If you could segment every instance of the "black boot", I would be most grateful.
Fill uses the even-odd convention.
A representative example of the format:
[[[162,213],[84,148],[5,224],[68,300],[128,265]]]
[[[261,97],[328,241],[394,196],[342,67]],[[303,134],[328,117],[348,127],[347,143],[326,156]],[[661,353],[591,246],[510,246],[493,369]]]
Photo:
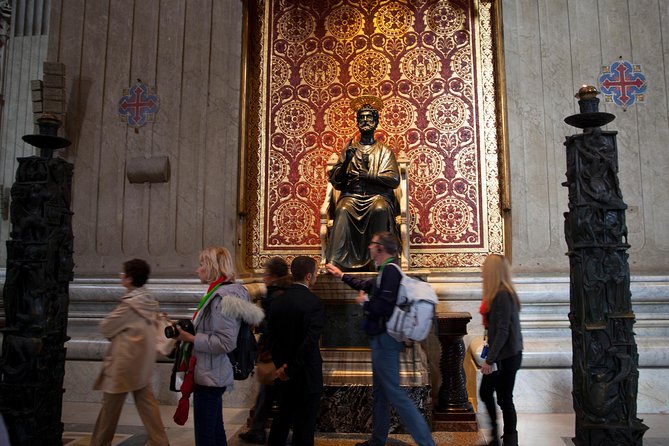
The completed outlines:
[[[493,428],[491,432],[491,439],[486,443],[482,446],[501,446],[501,444],[498,439],[498,434],[497,429]]]
[[[513,433],[505,433],[502,437],[502,445],[505,446],[518,446],[518,435],[517,431]]]

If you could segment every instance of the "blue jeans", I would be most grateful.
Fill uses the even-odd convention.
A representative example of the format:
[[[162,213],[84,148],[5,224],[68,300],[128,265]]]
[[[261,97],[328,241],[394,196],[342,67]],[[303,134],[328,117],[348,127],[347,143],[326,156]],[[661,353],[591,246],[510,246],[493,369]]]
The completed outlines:
[[[406,430],[410,433],[416,443],[420,446],[435,446],[429,426],[422,415],[404,389],[400,387],[399,362],[399,356],[405,345],[384,332],[370,337],[372,353],[373,387],[373,405],[372,434],[370,442],[370,446],[385,446],[390,426],[390,405],[392,405]]]
[[[226,435],[223,422],[223,418],[222,395],[227,387],[212,387],[196,385],[193,394],[194,429],[196,446],[227,446]]]

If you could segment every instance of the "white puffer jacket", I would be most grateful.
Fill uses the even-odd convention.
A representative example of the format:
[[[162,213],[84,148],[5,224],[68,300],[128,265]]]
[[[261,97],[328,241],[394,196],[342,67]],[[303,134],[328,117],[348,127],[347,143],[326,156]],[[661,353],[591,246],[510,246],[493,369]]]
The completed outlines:
[[[249,301],[249,294],[244,286],[236,283],[223,285],[216,290],[206,306],[199,311],[203,312],[195,328],[196,332],[194,346],[194,353],[196,360],[194,380],[197,385],[232,388],[234,382],[232,368],[227,354],[236,348],[237,335],[239,331],[241,320],[253,325],[260,323],[264,317],[262,309]]]

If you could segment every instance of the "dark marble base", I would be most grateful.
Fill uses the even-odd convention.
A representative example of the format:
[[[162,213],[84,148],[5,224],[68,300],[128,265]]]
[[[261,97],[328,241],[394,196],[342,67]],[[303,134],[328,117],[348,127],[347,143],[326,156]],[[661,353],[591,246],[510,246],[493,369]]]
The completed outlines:
[[[474,419],[465,419],[469,417],[464,417],[460,420],[451,416],[443,417],[435,411],[432,420],[432,430],[446,432],[478,432],[479,426],[476,420],[476,414],[474,414]]]
[[[484,444],[486,439],[482,432],[433,432],[432,435],[437,446],[468,446]],[[369,439],[369,434],[365,433],[326,433],[317,431],[315,434],[314,443],[315,446],[355,446],[356,443]],[[412,446],[416,444],[409,434],[391,434],[386,441],[386,446]],[[240,431],[228,437],[228,446],[249,446],[249,444],[242,441],[237,435],[238,433],[247,430],[243,426]],[[650,443],[654,446],[666,443]]]
[[[353,385],[351,386],[326,386],[321,401],[321,407],[317,424],[317,431],[335,433],[370,433],[372,425],[372,387],[365,385]],[[404,387],[413,401],[431,426],[432,422],[431,386]],[[406,433],[393,409],[391,413],[391,422],[390,433]]]
[[[354,302],[359,292],[352,289],[340,280],[330,275],[321,275],[313,289],[314,293],[322,299],[326,306],[326,321],[321,339],[321,348],[368,348],[368,341],[366,334],[361,330],[362,314],[362,307]],[[352,273],[360,279],[365,279],[375,277],[376,273]]]
[[[432,426],[434,431],[461,432],[478,432],[478,423],[476,418],[476,414],[473,409],[467,410],[460,410],[444,411],[436,409],[433,413],[433,422]]]

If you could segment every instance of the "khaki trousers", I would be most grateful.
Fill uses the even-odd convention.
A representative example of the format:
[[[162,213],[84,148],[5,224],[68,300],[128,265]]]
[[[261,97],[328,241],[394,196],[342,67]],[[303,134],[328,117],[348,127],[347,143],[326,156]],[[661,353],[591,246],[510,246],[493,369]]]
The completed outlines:
[[[151,388],[150,384],[143,388],[132,392],[133,394],[138,413],[147,432],[148,436],[147,446],[168,446],[169,442],[161,419],[158,405]],[[97,419],[91,439],[90,446],[110,446],[119,421],[120,416],[127,394],[127,393],[105,393],[103,395],[102,405]]]

